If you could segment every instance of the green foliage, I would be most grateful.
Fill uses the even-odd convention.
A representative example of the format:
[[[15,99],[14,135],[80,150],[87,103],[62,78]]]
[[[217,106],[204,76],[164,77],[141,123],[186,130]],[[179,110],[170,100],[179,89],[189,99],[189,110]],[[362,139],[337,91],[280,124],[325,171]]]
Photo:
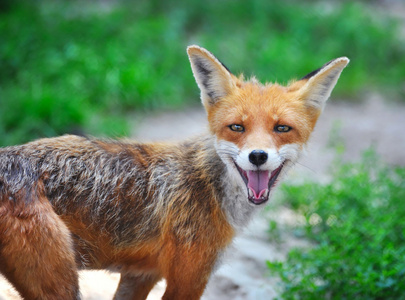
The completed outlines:
[[[331,183],[324,185],[310,183],[297,186],[284,186],[285,201],[306,218],[306,225],[295,228],[316,244],[312,249],[297,249],[289,253],[286,262],[268,262],[268,267],[281,277],[284,288],[283,299],[399,299],[404,296],[405,286],[405,207],[403,203],[405,196],[405,168],[391,169],[381,166],[375,156],[369,153],[361,164],[344,164],[339,167]]]
[[[67,132],[83,131],[95,134],[120,135],[128,133],[127,117],[130,112],[146,109],[177,107],[185,103],[198,103],[198,91],[193,79],[185,52],[187,44],[197,43],[213,51],[225,64],[232,63],[231,70],[238,74],[240,70],[256,75],[261,81],[276,81],[284,83],[292,77],[303,76],[332,58],[345,55],[351,58],[352,62],[337,86],[337,92],[342,96],[364,89],[383,87],[398,92],[405,76],[405,50],[403,42],[397,39],[396,24],[392,20],[370,14],[364,5],[350,3],[326,5],[322,2],[276,1],[257,0],[251,1],[190,0],[181,5],[176,1],[105,1],[101,2],[81,1],[13,1],[6,0],[0,7],[0,145],[19,143],[36,137],[57,135]]]

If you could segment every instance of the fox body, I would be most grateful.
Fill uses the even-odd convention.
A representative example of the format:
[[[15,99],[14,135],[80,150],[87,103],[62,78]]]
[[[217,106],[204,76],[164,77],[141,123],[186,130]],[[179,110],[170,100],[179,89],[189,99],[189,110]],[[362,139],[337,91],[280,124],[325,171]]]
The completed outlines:
[[[221,254],[231,242],[236,232],[245,226],[252,216],[268,199],[275,184],[297,160],[313,129],[320,113],[348,59],[338,58],[286,87],[275,84],[262,85],[254,79],[246,81],[236,77],[208,51],[197,46],[189,46],[188,52],[194,76],[201,91],[201,98],[208,115],[209,134],[177,144],[142,144],[126,140],[115,141],[69,136],[39,140],[23,145],[0,149],[0,271],[14,286],[24,299],[80,299],[77,271],[81,269],[106,269],[120,272],[122,276],[114,299],[144,299],[158,280],[165,278],[168,286],[162,299],[199,299]]]

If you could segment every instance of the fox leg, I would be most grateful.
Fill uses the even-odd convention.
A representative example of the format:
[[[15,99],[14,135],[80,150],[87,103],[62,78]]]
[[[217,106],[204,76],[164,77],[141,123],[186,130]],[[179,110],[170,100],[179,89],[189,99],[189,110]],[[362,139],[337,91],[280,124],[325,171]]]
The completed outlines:
[[[69,231],[66,226],[53,210],[50,204],[44,195],[43,189],[38,187],[32,188],[32,192],[22,191],[12,194],[0,193],[0,271],[14,286],[24,299],[39,299],[43,300],[58,299],[80,299],[79,286],[74,253]]]
[[[149,293],[154,286],[161,278],[158,276],[146,274],[135,275],[133,274],[121,274],[121,278],[116,292],[114,296],[114,300],[142,300],[146,299]]]
[[[216,251],[210,251],[203,246],[197,247],[189,246],[191,247],[183,246],[176,250],[176,254],[172,260],[165,276],[167,283],[167,287],[162,299],[165,300],[195,300],[200,299],[205,289],[217,257]]]

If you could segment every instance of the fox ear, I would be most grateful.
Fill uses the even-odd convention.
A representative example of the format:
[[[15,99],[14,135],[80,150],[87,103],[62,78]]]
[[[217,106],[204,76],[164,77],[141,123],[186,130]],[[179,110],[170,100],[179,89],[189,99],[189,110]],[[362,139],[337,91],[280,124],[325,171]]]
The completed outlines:
[[[198,86],[201,92],[201,100],[206,108],[214,104],[222,97],[226,96],[231,92],[235,85],[233,77],[234,77],[230,72],[215,56],[205,49],[195,45],[187,47],[187,52],[190,60],[192,71]]]
[[[309,107],[316,108],[314,109],[322,110],[325,104],[337,82],[338,78],[339,78],[342,71],[350,61],[347,57],[340,57],[329,62],[320,68],[310,73],[301,79],[302,80],[306,81],[300,90],[300,98],[304,99]]]

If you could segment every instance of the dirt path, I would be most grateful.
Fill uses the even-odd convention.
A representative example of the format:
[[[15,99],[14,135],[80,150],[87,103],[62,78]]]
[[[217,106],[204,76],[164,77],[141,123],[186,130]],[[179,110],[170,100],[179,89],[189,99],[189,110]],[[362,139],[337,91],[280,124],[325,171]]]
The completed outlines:
[[[344,160],[358,160],[363,150],[373,145],[384,161],[390,164],[405,166],[405,106],[393,103],[384,103],[379,97],[372,97],[367,101],[360,104],[330,101],[319,121],[315,132],[308,147],[308,155],[302,159],[300,164],[290,173],[289,181],[297,181],[310,178],[319,181],[328,180],[328,167],[334,157],[334,151],[327,147],[330,142],[343,142],[346,148]],[[280,222],[294,222],[294,215],[287,210],[276,212],[277,216],[258,216],[245,232],[238,237],[231,248],[227,252],[223,265],[211,279],[203,299],[208,300],[253,300],[268,300],[277,295],[277,281],[266,276],[267,272],[265,265],[266,260],[283,259],[291,247],[306,245],[304,241],[298,240],[290,236],[282,237],[283,243],[279,245],[269,242],[266,232],[269,217],[275,218]],[[169,140],[178,140],[206,131],[206,125],[205,114],[201,108],[183,111],[160,113],[144,117],[142,121],[134,126],[134,138],[144,141]],[[81,287],[84,298],[88,300],[105,299],[111,299],[119,279],[119,275],[103,272],[81,272]],[[0,299],[19,299],[4,279],[0,279]],[[160,299],[164,289],[164,282],[160,282],[148,299]]]

